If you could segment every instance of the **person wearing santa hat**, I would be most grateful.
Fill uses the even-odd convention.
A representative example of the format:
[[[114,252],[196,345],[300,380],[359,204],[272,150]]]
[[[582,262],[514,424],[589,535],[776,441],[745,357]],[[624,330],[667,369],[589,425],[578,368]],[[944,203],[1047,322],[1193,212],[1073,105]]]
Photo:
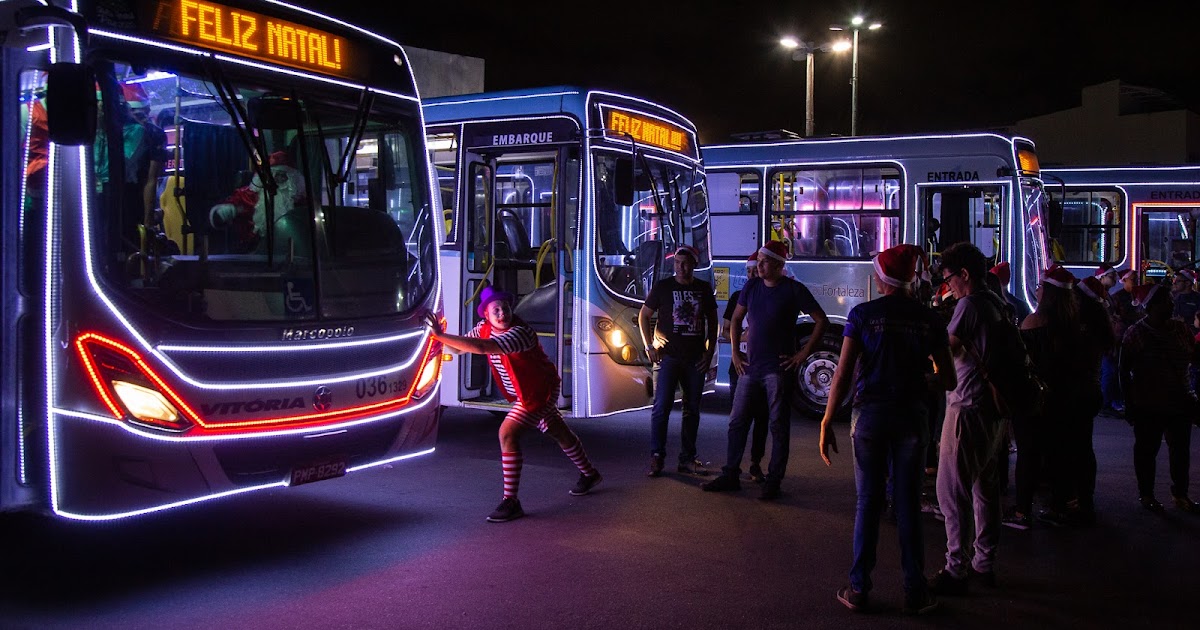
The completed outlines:
[[[757,483],[762,483],[766,480],[761,467],[761,460],[765,454],[766,440],[768,436],[768,425],[765,409],[757,409],[754,415],[750,451],[750,464],[748,472],[749,479]],[[729,297],[723,316],[720,338],[729,341],[732,316],[741,293],[740,288]],[[745,264],[746,280],[758,277],[757,268],[757,252],[748,257]],[[730,399],[734,397],[740,375],[731,363],[728,370],[730,382]],[[743,320],[742,340],[739,348],[743,353],[747,351],[748,334],[746,328],[747,321]]]
[[[1159,284],[1143,284],[1134,289],[1134,304],[1143,309],[1146,315],[1127,330],[1122,340],[1119,368],[1122,387],[1125,393],[1126,417],[1134,429],[1134,464],[1140,504],[1154,513],[1165,510],[1155,495],[1155,473],[1157,454],[1165,437],[1169,453],[1170,490],[1175,505],[1185,512],[1200,513],[1200,509],[1189,497],[1191,425],[1198,420],[1196,396],[1189,383],[1188,366],[1195,352],[1194,341],[1182,322],[1171,318],[1173,303],[1168,290]]]
[[[920,498],[928,439],[928,391],[952,391],[957,384],[945,323],[940,316],[915,298],[912,290],[919,280],[916,271],[917,263],[928,269],[926,253],[916,245],[899,245],[879,253],[874,259],[874,282],[879,298],[855,306],[848,315],[840,357],[821,426],[819,445],[822,460],[830,466],[830,451],[838,452],[832,422],[846,395],[852,395],[851,438],[858,498],[853,539],[853,559],[849,586],[838,591],[837,600],[856,612],[868,607],[880,525],[889,473],[892,479],[893,497],[900,536],[905,602],[903,611],[915,615],[937,608],[925,578]],[[936,370],[929,372],[929,357],[933,358]]]
[[[989,329],[1005,317],[1003,299],[986,289],[987,259],[977,247],[966,241],[949,246],[942,254],[940,273],[956,297],[954,313],[947,327],[957,380],[957,388],[947,393],[947,407],[941,434],[936,486],[938,504],[945,519],[947,546],[945,567],[930,579],[930,586],[937,595],[961,595],[967,592],[969,577],[976,576],[987,585],[995,582],[994,569],[1000,523],[1001,454],[1005,427],[983,374],[983,367],[990,356]]]
[[[1116,285],[1118,281],[1118,271],[1111,265],[1103,262],[1095,271],[1093,275],[1103,286],[1107,290]]]
[[[1103,405],[1103,366],[1107,357],[1112,356],[1118,342],[1115,333],[1115,316],[1109,295],[1100,279],[1094,276],[1084,279],[1076,285],[1086,355],[1080,358],[1084,369],[1085,397],[1073,407],[1067,423],[1069,474],[1077,508],[1069,514],[1075,523],[1088,526],[1095,521],[1094,502],[1097,468],[1093,439],[1095,418]]]
[[[1114,333],[1116,342],[1112,351],[1102,359],[1101,372],[1103,403],[1101,412],[1121,417],[1124,413],[1124,404],[1119,382],[1117,366],[1121,339],[1128,327],[1140,319],[1141,315],[1132,303],[1132,293],[1138,282],[1138,275],[1132,268],[1118,272],[1119,283],[1108,290],[1114,321]]]
[[[1173,317],[1185,323],[1190,334],[1194,337],[1198,331],[1193,326],[1193,319],[1197,312],[1200,312],[1200,294],[1195,291],[1197,275],[1194,269],[1183,269],[1176,272],[1172,287],[1172,296],[1174,303]]]
[[[1039,520],[1052,525],[1066,525],[1068,501],[1073,500],[1067,453],[1068,435],[1066,426],[1085,395],[1084,390],[1088,381],[1085,357],[1088,345],[1083,334],[1075,288],[1076,278],[1064,267],[1055,264],[1044,272],[1036,291],[1039,306],[1021,325],[1021,335],[1030,357],[1049,392],[1042,413],[1032,416],[1014,414],[1010,418],[1017,447],[1015,470],[1015,506],[1002,520],[1004,526],[1026,531],[1032,524],[1034,495],[1044,470],[1048,471],[1052,495],[1049,507],[1038,514]]]
[[[1010,264],[1006,261],[1002,261],[989,270],[989,276],[994,276],[997,281],[998,291],[994,286],[992,290],[1002,297],[1012,310],[1013,318],[1018,326],[1031,312],[1029,305],[1019,299],[1008,290],[1011,278]]]
[[[717,306],[712,285],[694,276],[694,270],[699,260],[699,253],[692,246],[682,245],[675,250],[672,259],[674,275],[655,282],[638,314],[639,330],[650,361],[658,366],[654,390],[654,399],[650,417],[650,440],[651,460],[646,476],[659,477],[664,467],[669,414],[674,404],[676,388],[682,389],[681,448],[678,457],[677,472],[696,475],[708,475],[707,471],[697,456],[697,438],[700,419],[700,404],[705,377],[716,349],[718,329]]]
[[[534,329],[512,313],[515,295],[486,286],[480,294],[476,313],[482,318],[464,337],[446,333],[436,319],[430,322],[433,337],[454,351],[486,355],[496,384],[513,406],[501,423],[498,434],[501,450],[503,489],[502,502],[485,520],[489,522],[507,522],[526,515],[517,496],[524,460],[519,439],[530,430],[537,430],[554,439],[579,470],[581,476],[569,493],[575,496],[587,495],[603,478],[591,463],[579,438],[566,424],[557,405],[562,384],[557,369],[542,349]]]
[[[756,410],[763,405],[767,408],[772,446],[771,455],[760,498],[767,501],[779,498],[790,451],[790,393],[796,385],[796,370],[804,364],[820,342],[828,325],[828,317],[805,285],[783,274],[789,251],[784,243],[772,240],[758,250],[757,268],[759,277],[748,281],[742,291],[731,322],[732,361],[740,377],[730,417],[726,462],[719,477],[700,486],[705,492],[740,490],[741,463],[751,422]],[[813,319],[814,326],[805,346],[797,350],[797,319],[804,313]],[[741,330],[748,312],[754,315],[749,321],[748,352],[740,351]]]

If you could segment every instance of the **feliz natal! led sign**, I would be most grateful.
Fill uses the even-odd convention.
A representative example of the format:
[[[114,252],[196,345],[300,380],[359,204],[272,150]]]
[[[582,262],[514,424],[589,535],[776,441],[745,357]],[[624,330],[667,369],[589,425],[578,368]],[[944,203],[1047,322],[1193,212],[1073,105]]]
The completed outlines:
[[[351,43],[344,37],[302,24],[202,0],[161,0],[147,4],[152,12],[150,30],[154,33],[172,40],[224,51],[266,62],[270,62],[325,74],[349,78],[358,74],[351,62],[354,57]]]
[[[688,140],[689,134],[685,129],[667,122],[620,110],[612,109],[607,112],[605,119],[606,130],[629,135],[636,141],[677,152],[686,152],[689,144]]]

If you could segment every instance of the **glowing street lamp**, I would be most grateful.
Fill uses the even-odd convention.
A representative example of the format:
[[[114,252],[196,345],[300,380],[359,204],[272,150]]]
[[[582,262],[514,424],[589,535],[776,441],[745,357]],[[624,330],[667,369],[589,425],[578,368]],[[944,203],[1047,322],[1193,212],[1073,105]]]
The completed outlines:
[[[865,19],[861,16],[854,16],[849,25],[842,25],[836,24],[829,27],[833,31],[842,31],[849,30],[853,32],[852,46],[852,76],[851,81],[852,91],[851,136],[857,136],[857,105],[858,83],[858,51],[859,33],[861,29],[876,30],[882,28],[883,24],[879,22],[866,23]]]
[[[814,79],[814,53],[818,51],[823,52],[842,52],[849,49],[852,45],[847,41],[840,41],[831,45],[816,46],[810,42],[805,42],[791,36],[786,36],[780,40],[781,47],[793,51],[793,60],[799,60],[801,54],[805,55],[806,65],[805,136],[812,137],[814,133],[814,97],[813,93]]]

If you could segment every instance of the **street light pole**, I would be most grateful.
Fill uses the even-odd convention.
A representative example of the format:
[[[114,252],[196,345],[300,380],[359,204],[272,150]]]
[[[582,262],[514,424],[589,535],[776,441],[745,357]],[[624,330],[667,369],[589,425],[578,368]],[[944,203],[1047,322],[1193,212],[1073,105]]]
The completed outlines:
[[[805,137],[812,137],[814,133],[814,57],[816,51],[827,52],[831,51],[838,52],[845,50],[848,45],[843,42],[832,46],[826,45],[816,46],[810,42],[804,42],[789,36],[781,39],[780,44],[785,48],[793,51],[793,60],[799,60],[799,55],[803,52],[805,56],[806,68],[805,117]]]
[[[865,19],[861,16],[853,16],[849,26],[841,25],[831,25],[829,30],[838,31],[851,30],[853,34],[852,41],[852,71],[851,84],[852,92],[851,115],[851,136],[857,136],[858,100],[858,59],[859,33],[864,27]],[[865,27],[869,30],[876,30],[883,27],[882,23],[874,22]]]

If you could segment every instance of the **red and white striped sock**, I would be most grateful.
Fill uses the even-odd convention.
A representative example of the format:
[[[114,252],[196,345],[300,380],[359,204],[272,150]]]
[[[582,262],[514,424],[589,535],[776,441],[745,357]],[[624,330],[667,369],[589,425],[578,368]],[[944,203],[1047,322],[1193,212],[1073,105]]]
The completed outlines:
[[[595,474],[595,469],[592,465],[583,448],[581,440],[577,438],[575,444],[569,448],[563,449],[564,452],[584,475],[590,476]]]
[[[520,452],[502,452],[501,457],[503,480],[503,496],[506,498],[516,498],[523,464],[523,454]]]

